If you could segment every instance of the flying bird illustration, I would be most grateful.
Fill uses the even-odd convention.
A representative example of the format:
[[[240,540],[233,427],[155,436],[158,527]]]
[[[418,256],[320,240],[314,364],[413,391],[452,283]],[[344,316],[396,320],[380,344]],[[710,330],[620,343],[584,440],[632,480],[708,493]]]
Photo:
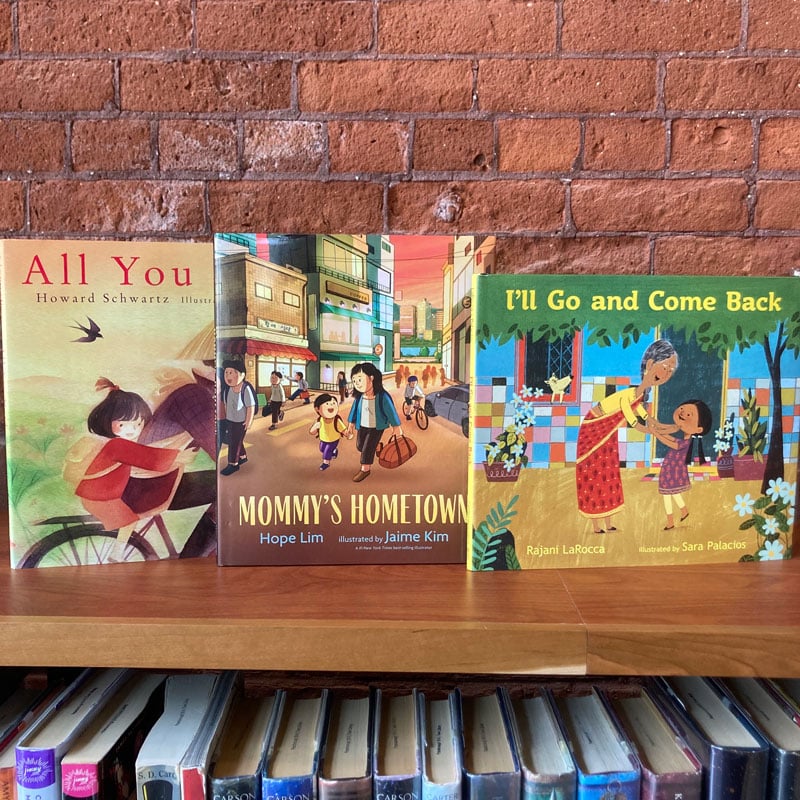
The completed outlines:
[[[93,342],[98,338],[103,338],[100,327],[90,318],[87,316],[89,327],[84,326],[77,322],[72,327],[83,332],[85,336],[74,339],[71,341],[78,342]]]

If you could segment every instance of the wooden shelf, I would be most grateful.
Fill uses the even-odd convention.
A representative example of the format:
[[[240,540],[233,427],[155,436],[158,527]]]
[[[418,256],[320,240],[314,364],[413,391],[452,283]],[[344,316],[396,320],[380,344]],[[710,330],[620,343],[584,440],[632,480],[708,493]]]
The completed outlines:
[[[682,567],[471,573],[458,565],[438,566],[219,568],[209,559],[127,565],[14,571],[0,568],[0,666],[112,666],[402,673],[605,675],[679,674],[800,676],[800,561]]]

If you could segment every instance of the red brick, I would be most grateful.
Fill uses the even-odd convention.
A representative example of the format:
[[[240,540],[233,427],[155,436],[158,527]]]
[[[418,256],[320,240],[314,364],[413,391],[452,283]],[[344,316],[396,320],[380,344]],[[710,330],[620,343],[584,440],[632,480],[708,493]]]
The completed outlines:
[[[238,168],[237,132],[235,124],[206,120],[162,120],[159,125],[159,165],[162,170],[170,171],[235,172]]]
[[[227,0],[199,0],[197,10],[198,44],[204,50],[274,52],[312,52],[365,51],[371,47],[373,35],[372,5],[368,2],[353,2],[349,0],[271,0],[266,11],[262,0],[240,0],[234,3]]]
[[[795,0],[748,0],[748,40],[747,44],[749,49],[783,49],[796,50],[800,41],[800,4]]]
[[[24,186],[21,182],[11,181],[0,181],[0,231],[9,232],[16,232],[21,230],[25,223],[25,197]]]
[[[189,4],[182,0],[119,0],[115,2],[87,3],[82,0],[18,0],[20,49],[24,52],[69,54],[78,53],[147,52],[165,50],[186,49],[191,46],[191,17]]]
[[[663,168],[665,163],[666,141],[665,127],[663,121],[654,119],[639,120],[635,119],[616,120],[612,119],[595,119],[586,122],[583,168],[587,170],[658,170]]]
[[[64,123],[21,119],[0,120],[0,170],[9,172],[42,171],[59,171],[64,168],[66,133]]]
[[[348,181],[291,181],[245,182],[216,182],[209,185],[209,197],[212,231],[250,232],[269,231],[279,233],[347,231],[351,233],[373,233],[383,229],[383,186],[375,183]]]
[[[653,110],[656,104],[656,65],[654,60],[634,59],[627,60],[577,59],[560,59],[524,60],[489,60],[480,62],[478,74],[478,99],[480,108],[485,111],[503,111],[561,113],[631,112]]]
[[[0,5],[0,51],[4,51],[8,52],[12,49],[13,41],[11,3],[5,2]]]
[[[430,171],[479,171],[492,168],[494,164],[493,126],[491,122],[472,120],[440,120],[424,119],[417,122],[414,139],[413,164],[415,170]]]
[[[800,230],[800,218],[796,212],[800,204],[800,181],[772,181],[766,180],[758,182],[756,187],[757,197],[755,220],[756,227],[760,229],[775,230]]]
[[[627,0],[620,2],[605,0],[564,0],[563,13],[562,48],[568,52],[611,52],[615,53],[665,51],[715,51],[733,48],[739,44],[741,9],[740,0],[694,0],[690,2],[654,2],[650,0]]]
[[[243,168],[248,172],[316,172],[321,168],[325,154],[324,124],[317,122],[283,121],[245,122]]]
[[[509,180],[505,181],[478,181],[449,183],[431,182],[405,182],[391,186],[389,192],[389,227],[393,232],[436,233],[449,233],[484,230],[501,231],[530,231],[557,232],[564,223],[565,188],[556,180],[533,180],[523,181]],[[437,218],[435,212],[440,195],[453,191],[463,200],[463,213],[457,222],[449,223]]]
[[[800,109],[800,91],[797,87],[800,70],[800,58],[753,58],[715,59],[671,59],[667,65],[665,84],[665,96],[667,109],[713,111],[780,109]]]
[[[656,239],[654,260],[656,274],[717,275],[745,275],[790,276],[797,265],[797,255],[800,250],[800,238],[779,236],[771,237],[743,237],[723,236],[719,237],[679,236]]]
[[[378,46],[381,53],[429,54],[450,53],[553,53],[556,45],[556,17],[555,4],[549,0],[532,0],[526,3],[515,0],[459,0],[457,7],[447,0],[383,0],[379,7]]]
[[[234,112],[288,108],[291,101],[291,66],[289,62],[206,61],[184,61],[164,62],[131,60],[121,63],[121,102],[124,110],[189,113]]]
[[[113,71],[111,62],[104,61],[54,60],[30,61],[9,60],[0,62],[0,86],[4,87],[0,95],[0,111],[79,111],[100,110],[112,105],[114,100]]]
[[[627,180],[615,179],[579,182],[573,183],[571,204],[573,219],[579,231],[709,231],[744,230],[748,219],[746,203],[748,187],[742,179],[701,179],[661,180],[635,179]]]
[[[409,142],[409,133],[407,124],[396,122],[355,121],[334,121],[328,124],[330,168],[332,172],[345,173],[402,173],[407,171],[409,164],[408,146]]]
[[[775,170],[800,171],[800,119],[792,118],[779,119],[773,118],[762,122],[759,141],[759,168],[763,170]]]
[[[681,119],[673,121],[671,140],[670,169],[676,171],[747,170],[753,165],[753,133],[751,121],[742,119],[717,118],[715,119]]]
[[[76,172],[95,171],[148,170],[151,166],[150,122],[141,120],[116,119],[112,120],[79,120],[74,123],[72,134],[72,160],[73,168]]]
[[[205,231],[203,187],[201,183],[133,180],[67,181],[34,182],[30,189],[30,215],[32,231],[65,233],[70,231],[129,233],[184,232],[199,233]]]
[[[649,241],[642,237],[538,237],[528,238],[516,236],[498,237],[496,271],[506,273],[597,274],[648,274],[650,267]]]
[[[358,60],[333,62],[309,62],[301,64],[298,77],[299,88],[298,93],[300,110],[343,113],[351,112],[389,111],[427,113],[442,111],[468,111],[472,104],[472,65],[466,61],[382,61]]]
[[[506,119],[498,121],[498,151],[499,169],[504,172],[564,172],[572,169],[580,152],[580,124],[578,120],[570,119]]]

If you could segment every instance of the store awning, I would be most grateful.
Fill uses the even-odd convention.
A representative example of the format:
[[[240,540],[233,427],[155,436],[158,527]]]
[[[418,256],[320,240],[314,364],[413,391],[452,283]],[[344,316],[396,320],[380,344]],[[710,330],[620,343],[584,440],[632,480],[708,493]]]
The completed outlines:
[[[233,338],[221,339],[218,343],[218,347],[221,352],[238,355],[260,355],[289,358],[297,360],[317,361],[319,357],[306,347],[268,342],[240,337]]]

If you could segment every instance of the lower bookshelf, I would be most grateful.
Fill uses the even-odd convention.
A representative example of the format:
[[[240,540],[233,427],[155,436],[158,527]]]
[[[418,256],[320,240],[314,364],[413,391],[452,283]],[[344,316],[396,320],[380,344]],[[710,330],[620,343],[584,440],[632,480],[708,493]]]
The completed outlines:
[[[501,675],[650,675],[658,674],[800,676],[800,560],[706,566],[590,569],[471,574],[458,565],[361,567],[218,568],[211,558],[123,565],[14,571],[0,567],[0,666],[123,666],[180,669],[231,668],[254,670]]]

